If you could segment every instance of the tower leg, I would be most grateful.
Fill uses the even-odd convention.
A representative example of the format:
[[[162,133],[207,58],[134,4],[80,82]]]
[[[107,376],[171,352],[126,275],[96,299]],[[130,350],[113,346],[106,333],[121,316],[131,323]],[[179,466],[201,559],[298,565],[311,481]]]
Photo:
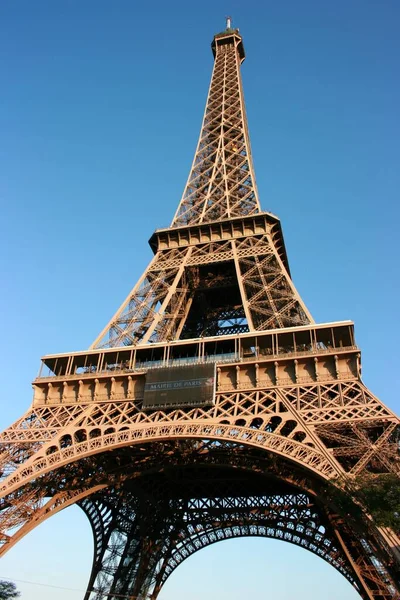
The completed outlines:
[[[157,597],[151,594],[155,582],[157,568],[165,548],[168,531],[168,519],[161,506],[156,504],[148,496],[111,492],[109,496],[105,494],[100,498],[83,500],[80,507],[85,511],[91,522],[95,541],[94,561],[88,587],[84,600],[102,600],[105,593],[110,600],[117,600],[123,597],[139,600]]]
[[[358,586],[361,597],[370,600],[400,600],[399,569],[393,558],[374,536],[364,535],[354,535],[354,531],[343,521],[334,523],[334,530],[338,545],[346,557],[349,567],[353,570]]]

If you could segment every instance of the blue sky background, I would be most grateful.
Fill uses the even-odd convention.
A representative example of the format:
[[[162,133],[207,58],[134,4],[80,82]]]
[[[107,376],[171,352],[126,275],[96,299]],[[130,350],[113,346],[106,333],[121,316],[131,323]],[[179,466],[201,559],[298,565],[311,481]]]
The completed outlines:
[[[0,7],[0,200],[1,208],[0,273],[3,292],[0,296],[2,342],[0,348],[1,405],[0,424],[2,430],[25,411],[31,402],[31,381],[36,375],[41,354],[86,349],[131,289],[152,256],[147,241],[155,228],[169,225],[183,190],[197,141],[212,68],[210,44],[213,34],[224,28],[224,17],[229,14],[243,35],[247,56],[242,72],[258,186],[263,209],[272,211],[281,218],[294,281],[316,321],[355,320],[357,340],[362,349],[364,382],[390,407],[399,413],[399,287],[398,274],[400,91],[398,72],[400,3],[396,0],[301,0],[273,2],[204,0],[201,4],[174,0],[139,3],[132,0],[3,0]],[[265,540],[242,540],[217,544],[188,559],[169,579],[159,600],[238,600],[244,597],[306,600],[355,600],[357,594],[339,574],[317,557],[287,544]],[[15,547],[0,563],[0,576],[84,590],[92,561],[91,527],[77,508],[71,508],[46,522]],[[25,600],[80,600],[83,593],[19,583]]]

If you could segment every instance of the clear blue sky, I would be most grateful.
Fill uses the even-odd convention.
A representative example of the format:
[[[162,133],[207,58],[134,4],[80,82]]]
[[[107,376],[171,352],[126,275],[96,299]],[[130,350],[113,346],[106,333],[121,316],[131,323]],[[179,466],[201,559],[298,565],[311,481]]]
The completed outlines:
[[[364,382],[390,407],[400,413],[398,353],[399,327],[399,150],[400,130],[399,35],[400,3],[396,0],[335,0],[229,1],[205,0],[201,3],[121,0],[3,0],[0,7],[0,197],[2,220],[0,243],[1,308],[1,425],[2,430],[26,410],[31,400],[31,381],[36,374],[41,354],[86,349],[131,289],[152,255],[146,242],[155,228],[168,225],[179,201],[193,157],[212,68],[210,44],[213,34],[223,28],[226,13],[243,34],[247,57],[242,69],[256,173],[262,206],[278,215],[282,221],[294,281],[317,322],[353,319],[362,353]],[[248,597],[279,600],[354,600],[358,596],[339,574],[315,556],[286,544],[265,540],[241,540],[217,544],[193,556],[172,575],[159,600],[237,600]],[[49,520],[14,548],[0,563],[0,575],[84,590],[92,559],[91,530],[82,513],[74,507]],[[25,600],[81,600],[82,593],[20,584]]]

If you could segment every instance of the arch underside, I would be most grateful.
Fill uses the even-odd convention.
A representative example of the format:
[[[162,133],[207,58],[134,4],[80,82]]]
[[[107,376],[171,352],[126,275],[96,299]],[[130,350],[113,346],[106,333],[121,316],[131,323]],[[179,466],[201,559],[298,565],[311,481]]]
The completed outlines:
[[[105,592],[116,598],[126,595],[141,598],[155,599],[164,583],[174,570],[187,558],[199,550],[219,541],[252,536],[272,538],[289,542],[307,549],[327,561],[357,587],[357,583],[343,553],[335,543],[334,536],[322,519],[314,503],[307,494],[279,491],[264,492],[260,489],[244,496],[238,493],[238,482],[233,486],[230,494],[217,496],[212,493],[209,479],[206,486],[210,489],[205,497],[193,488],[187,497],[188,487],[183,491],[178,488],[165,504],[161,513],[151,504],[143,507],[139,494],[128,499],[126,493],[120,505],[116,492],[85,500],[80,504],[91,522],[95,537],[95,558],[91,578],[85,600],[100,600]],[[142,530],[146,522],[146,532]]]
[[[155,600],[166,579],[181,562],[196,551],[220,540],[246,536],[272,537],[293,543],[305,548],[326,560],[352,583],[362,597],[382,600],[397,599],[385,574],[377,571],[376,552],[367,554],[365,539],[338,514],[329,492],[331,484],[313,470],[275,452],[225,440],[205,439],[178,439],[133,444],[87,456],[43,474],[20,492],[51,499],[50,505],[32,513],[19,539],[40,522],[63,507],[77,502],[88,515],[94,533],[95,547],[93,566],[85,600],[100,600],[106,591],[108,598],[115,599],[125,595],[144,600]],[[374,593],[370,596],[365,590],[365,573],[369,577]]]
[[[337,540],[329,519],[317,495],[308,489],[318,486],[313,475],[310,481],[304,472],[278,457],[233,444],[225,443],[186,441],[154,444],[153,460],[147,446],[140,449],[147,458],[146,465],[132,477],[126,475],[126,463],[129,459],[129,453],[115,455],[114,459],[120,478],[114,474],[113,483],[80,501],[80,505],[89,518],[93,531],[95,544],[93,567],[85,600],[100,600],[106,591],[110,598],[127,595],[139,598],[155,599],[170,574],[187,558],[197,551],[215,542],[238,537],[258,536],[278,539],[298,545],[320,556],[345,576],[362,594],[352,568]]]

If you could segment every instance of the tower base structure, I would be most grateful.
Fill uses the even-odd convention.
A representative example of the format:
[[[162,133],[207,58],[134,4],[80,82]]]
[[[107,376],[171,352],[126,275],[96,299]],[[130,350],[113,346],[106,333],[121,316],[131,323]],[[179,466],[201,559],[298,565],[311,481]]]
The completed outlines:
[[[2,554],[41,521],[72,503],[78,503],[91,521],[95,542],[93,568],[85,600],[100,599],[105,592],[115,599],[126,596],[154,600],[170,573],[188,556],[211,543],[240,536],[265,536],[295,543],[322,557],[343,574],[365,598],[378,600],[400,598],[398,586],[400,567],[396,533],[377,528],[349,490],[360,474],[398,473],[398,419],[361,383],[360,351],[356,345],[351,321],[271,331],[143,346],[102,349],[43,357],[40,374],[34,381],[34,402],[27,414],[2,434],[3,497],[1,514]],[[215,390],[204,406],[175,406],[177,391],[160,389],[160,408],[145,408],[148,380],[157,381],[156,375],[174,369],[183,382],[199,382],[187,376],[215,364],[216,382],[206,381],[205,387]]]

